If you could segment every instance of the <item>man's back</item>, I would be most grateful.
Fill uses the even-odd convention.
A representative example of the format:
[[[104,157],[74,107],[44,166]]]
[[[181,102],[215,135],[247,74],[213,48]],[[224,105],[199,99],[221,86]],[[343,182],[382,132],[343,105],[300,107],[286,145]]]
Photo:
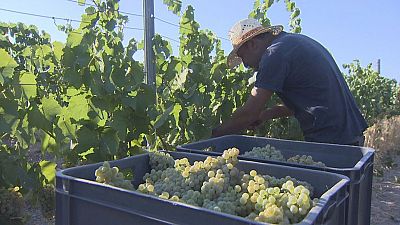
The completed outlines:
[[[354,143],[357,136],[360,136],[367,126],[341,73],[333,58],[327,50],[317,42],[303,35],[297,34],[291,34],[282,32],[267,49],[261,60],[255,86],[275,91],[289,109],[295,112],[295,116],[299,121],[307,141],[326,142],[331,143],[350,144]]]

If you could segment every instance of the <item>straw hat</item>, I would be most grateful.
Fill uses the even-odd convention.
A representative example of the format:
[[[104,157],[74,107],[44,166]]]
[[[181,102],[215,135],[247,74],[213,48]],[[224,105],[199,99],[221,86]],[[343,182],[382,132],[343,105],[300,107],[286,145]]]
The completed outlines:
[[[283,26],[280,25],[274,26],[263,27],[256,19],[248,18],[249,19],[244,19],[240,21],[233,26],[229,32],[229,37],[233,46],[233,49],[228,56],[227,61],[229,68],[233,68],[238,65],[242,63],[242,59],[237,56],[237,50],[247,41],[260,34],[268,32],[272,32],[273,35],[277,35],[283,30]]]

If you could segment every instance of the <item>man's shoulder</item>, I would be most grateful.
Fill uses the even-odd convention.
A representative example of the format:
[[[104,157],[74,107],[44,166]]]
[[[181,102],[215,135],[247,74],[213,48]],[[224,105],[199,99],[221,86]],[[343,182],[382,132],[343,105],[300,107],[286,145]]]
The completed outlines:
[[[290,33],[285,33],[287,32],[280,34],[279,35],[276,39],[272,41],[271,45],[267,47],[266,51],[264,55],[263,60],[266,60],[272,57],[276,57],[280,59],[281,60],[289,60],[295,56],[297,54],[293,54],[293,53],[298,51],[302,51],[302,46],[304,46],[305,41],[304,39],[306,36],[300,34]]]
[[[290,45],[294,45],[298,43],[311,42],[315,42],[315,40],[310,37],[303,34],[292,33],[288,33],[286,32],[281,34],[272,42],[273,44],[278,43],[282,43]]]

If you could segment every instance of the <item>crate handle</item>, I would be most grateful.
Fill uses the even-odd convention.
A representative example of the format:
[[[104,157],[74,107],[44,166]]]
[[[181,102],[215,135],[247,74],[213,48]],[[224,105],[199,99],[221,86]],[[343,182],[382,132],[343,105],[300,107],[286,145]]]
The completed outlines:
[[[327,208],[323,214],[321,224],[322,224],[334,213],[332,213],[337,204],[336,205],[335,201],[332,201],[332,202]],[[328,200],[327,204],[329,202]]]
[[[63,179],[62,182],[62,191],[67,194],[69,193],[70,187],[70,180],[68,179]]]
[[[342,205],[341,204],[349,199],[350,195],[348,191],[347,190],[344,196],[340,201],[335,204],[338,206]]]
[[[339,206],[349,198],[349,194],[347,191],[345,195],[339,202],[334,201],[330,199],[327,202],[328,205],[328,202],[332,202],[327,208],[323,214],[321,223],[323,224],[331,215],[332,217],[333,211],[334,213],[334,208],[338,207]]]
[[[369,160],[370,161],[366,164],[364,166],[363,170],[363,174],[365,174],[365,171],[368,169],[370,169],[368,168],[374,164],[372,160],[373,159]]]
[[[60,201],[60,203],[56,203],[56,207],[60,207],[60,205],[63,212],[60,219],[59,217],[60,223],[60,224],[65,225],[71,225],[70,218],[70,204],[71,196],[69,192],[70,188],[70,180],[68,179],[62,179],[58,180],[57,180],[56,188],[55,190],[57,194],[55,195],[61,195],[59,196],[65,200]],[[56,212],[56,218],[57,216],[57,210]],[[58,181],[60,181],[62,182],[58,182]],[[60,210],[60,209],[61,208],[57,209]]]
[[[357,184],[361,183],[361,182],[364,178],[366,175],[366,171],[369,169],[371,169],[369,168],[375,164],[371,161],[373,160],[371,160],[362,168],[362,174],[360,169],[360,171],[361,175],[359,180],[355,183],[353,184]]]

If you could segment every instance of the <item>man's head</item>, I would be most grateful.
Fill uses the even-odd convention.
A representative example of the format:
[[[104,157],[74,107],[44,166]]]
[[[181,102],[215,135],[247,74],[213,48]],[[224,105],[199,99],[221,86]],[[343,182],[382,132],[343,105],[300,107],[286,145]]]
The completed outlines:
[[[243,62],[246,67],[250,67],[257,70],[259,62],[267,45],[266,41],[279,34],[283,30],[283,26],[275,26],[263,27],[257,20],[253,19],[244,19],[235,24],[231,29],[229,33],[230,39],[233,45],[233,49],[228,57],[228,65],[231,69]]]
[[[238,49],[236,53],[236,54],[242,61],[242,62],[246,68],[251,68],[257,71],[258,69],[259,63],[264,53],[266,48],[272,41],[274,37],[272,34],[268,33],[262,33],[252,38],[241,45]]]

